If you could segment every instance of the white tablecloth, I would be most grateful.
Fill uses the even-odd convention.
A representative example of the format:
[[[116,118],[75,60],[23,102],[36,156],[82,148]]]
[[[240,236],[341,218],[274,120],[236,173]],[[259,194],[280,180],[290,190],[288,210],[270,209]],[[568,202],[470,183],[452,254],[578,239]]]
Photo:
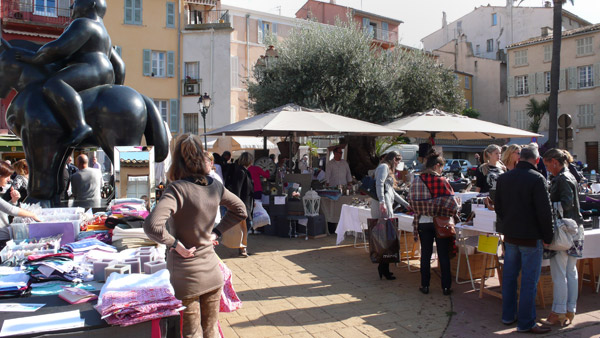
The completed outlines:
[[[600,229],[593,229],[589,230],[586,230],[585,233],[584,243],[583,256],[582,258],[600,258]]]
[[[366,207],[358,207],[345,204],[342,207],[338,224],[336,230],[337,237],[336,244],[339,245],[344,239],[345,233],[348,231],[362,232],[363,228],[367,230],[367,219],[371,217],[371,209]],[[413,230],[412,224],[413,220],[413,216],[399,213],[394,215],[398,220],[399,230],[412,232]]]

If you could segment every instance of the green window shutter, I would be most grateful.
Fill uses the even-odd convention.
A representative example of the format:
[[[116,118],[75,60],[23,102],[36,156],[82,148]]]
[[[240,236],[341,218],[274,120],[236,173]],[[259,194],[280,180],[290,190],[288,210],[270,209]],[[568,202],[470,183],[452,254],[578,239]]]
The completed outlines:
[[[382,22],[382,39],[385,41],[389,41],[389,26],[387,22]]]
[[[538,72],[535,74],[535,78],[536,84],[535,93],[539,94],[540,93],[544,93],[545,89],[545,80],[544,73],[542,72]]]
[[[575,67],[569,67],[568,70],[567,74],[568,76],[568,89],[578,89],[579,87],[578,79],[577,68]]]
[[[175,75],[175,52],[173,51],[167,51],[167,77],[174,77]]]
[[[148,49],[144,49],[143,52],[143,76],[150,76],[151,74],[151,50]]]
[[[508,97],[514,97],[515,95],[515,77],[510,77],[507,81],[507,87]]]
[[[171,2],[167,2],[166,5],[166,27],[170,28],[174,28],[175,26],[175,3]]]
[[[562,91],[566,90],[566,69],[560,69],[559,84],[559,91]]]
[[[171,132],[178,132],[179,128],[179,119],[178,100],[176,99],[171,99],[170,102],[170,108],[169,106],[170,114],[170,126]]]
[[[133,0],[124,0],[124,23],[127,24],[133,24]]]
[[[264,39],[263,26],[263,21],[259,19],[258,22],[258,43],[263,43]]]
[[[598,64],[594,64],[593,69],[593,80],[594,84],[596,87],[600,86],[600,63],[596,63]]]
[[[131,0],[134,1],[133,18],[133,23],[138,25],[142,25],[143,20],[142,17],[142,0]]]

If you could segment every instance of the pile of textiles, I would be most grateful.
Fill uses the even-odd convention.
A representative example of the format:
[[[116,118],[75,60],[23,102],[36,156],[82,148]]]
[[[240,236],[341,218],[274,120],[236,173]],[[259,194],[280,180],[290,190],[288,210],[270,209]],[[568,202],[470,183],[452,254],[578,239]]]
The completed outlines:
[[[112,233],[112,245],[116,247],[119,251],[126,249],[136,248],[146,246],[157,246],[157,243],[149,239],[142,228],[134,229],[123,229],[117,226]]]
[[[42,282],[59,280],[64,281],[89,281],[93,279],[93,276],[89,270],[77,264],[73,260],[73,253],[64,253],[37,255],[32,255],[28,257],[28,260],[25,264],[31,278],[32,282]]]
[[[146,201],[141,199],[131,198],[126,198],[124,199],[116,199],[111,202],[110,210],[113,215],[132,216],[136,216],[144,219],[150,214],[146,208]]]
[[[104,243],[108,244],[112,244],[112,237],[109,231],[110,230],[99,230],[91,231],[87,230],[89,231],[80,232],[77,236],[76,241],[79,241],[85,239],[94,238],[99,240]]]
[[[30,290],[30,278],[28,274],[19,267],[0,267],[0,298],[4,298],[19,297],[26,295]]]
[[[115,325],[127,326],[150,320],[179,315],[182,305],[181,301],[175,298],[173,289],[169,281],[169,272],[165,269],[151,275],[135,274],[120,274],[114,273],[109,276],[100,293],[96,309],[108,324]]]
[[[61,249],[67,252],[75,254],[82,254],[92,250],[99,250],[108,252],[112,253],[117,252],[116,248],[101,241],[95,238],[88,238],[76,242],[65,244]]]
[[[91,231],[102,230],[106,230],[108,229],[105,225],[105,224],[107,217],[106,215],[97,215],[99,216],[95,216],[81,224],[81,231]]]

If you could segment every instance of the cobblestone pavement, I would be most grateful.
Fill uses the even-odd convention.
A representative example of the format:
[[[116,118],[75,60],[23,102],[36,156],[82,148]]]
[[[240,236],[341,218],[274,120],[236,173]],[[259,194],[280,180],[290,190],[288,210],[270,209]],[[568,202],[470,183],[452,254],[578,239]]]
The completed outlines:
[[[352,236],[340,246],[335,246],[335,236],[306,240],[299,238],[290,239],[261,235],[249,235],[249,252],[254,254],[247,258],[237,258],[237,250],[218,247],[217,252],[234,273],[234,287],[243,302],[243,308],[232,313],[220,313],[220,320],[225,337],[460,337],[523,336],[515,333],[515,328],[502,325],[500,321],[501,300],[487,295],[482,299],[466,284],[454,286],[455,292],[451,297],[443,296],[439,287],[440,280],[436,273],[432,273],[431,290],[430,295],[422,295],[418,290],[420,277],[418,272],[409,272],[404,264],[390,266],[397,279],[393,281],[379,280],[376,265],[371,263],[365,249],[352,247]],[[566,337],[600,337],[600,295],[593,293],[589,286],[584,288],[578,304],[578,313],[572,326],[560,329],[556,328],[547,336]],[[545,309],[538,308],[538,317],[545,317],[551,309],[548,305]]]

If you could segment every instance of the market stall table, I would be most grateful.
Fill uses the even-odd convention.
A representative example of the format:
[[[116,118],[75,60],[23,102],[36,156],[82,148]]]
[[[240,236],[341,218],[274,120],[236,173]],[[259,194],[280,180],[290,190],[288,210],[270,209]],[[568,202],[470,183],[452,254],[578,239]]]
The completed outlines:
[[[362,195],[359,194],[355,195],[339,195],[339,197],[331,196],[325,196],[321,195],[320,205],[320,209],[321,213],[325,216],[326,222],[331,223],[339,223],[341,215],[342,206],[345,204],[352,204],[356,200],[367,200],[370,198],[366,195]]]

